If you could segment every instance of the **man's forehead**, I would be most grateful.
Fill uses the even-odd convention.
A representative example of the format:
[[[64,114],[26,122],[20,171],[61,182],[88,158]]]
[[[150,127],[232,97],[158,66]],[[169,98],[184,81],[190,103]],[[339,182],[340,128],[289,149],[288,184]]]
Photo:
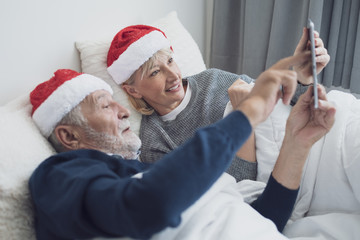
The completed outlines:
[[[83,100],[83,104],[90,105],[96,105],[98,104],[105,99],[106,101],[107,99],[111,100],[113,99],[111,94],[107,91],[103,90],[96,90],[90,94]]]
[[[104,90],[98,90],[96,91],[91,94],[94,99],[97,100],[103,99],[106,98],[112,99],[112,95],[108,92]]]
[[[95,99],[97,100],[106,99],[113,99],[113,98],[112,94],[105,90],[98,90],[94,92],[90,95]]]

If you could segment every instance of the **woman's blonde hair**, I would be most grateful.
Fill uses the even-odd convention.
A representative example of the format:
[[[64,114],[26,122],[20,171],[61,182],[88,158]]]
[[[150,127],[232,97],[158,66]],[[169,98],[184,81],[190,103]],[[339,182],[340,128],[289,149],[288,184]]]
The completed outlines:
[[[137,73],[140,74],[142,80],[146,73],[148,73],[154,66],[156,61],[159,60],[164,60],[164,59],[168,60],[168,58],[173,56],[173,51],[169,48],[163,48],[158,51],[148,60],[136,71],[131,75],[129,79],[125,81],[122,85],[133,85],[135,82],[135,76]],[[135,109],[135,110],[144,115],[151,115],[154,111],[153,107],[148,104],[143,98],[136,98],[132,96],[125,91],[128,97],[128,99],[130,103]]]

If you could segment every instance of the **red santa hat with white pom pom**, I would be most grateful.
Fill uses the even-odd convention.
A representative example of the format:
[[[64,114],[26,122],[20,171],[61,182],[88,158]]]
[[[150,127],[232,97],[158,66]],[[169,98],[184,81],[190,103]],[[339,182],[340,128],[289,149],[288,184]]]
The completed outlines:
[[[134,25],[125,28],[115,35],[108,52],[107,61],[108,72],[117,84],[121,84],[131,77],[131,75],[155,53],[159,50],[166,48],[172,49],[171,45],[164,32],[157,28],[145,25]]]
[[[60,69],[55,72],[53,77],[47,81],[40,84],[30,93],[30,101],[33,107],[31,115],[33,119],[43,136],[49,137],[56,126],[62,119],[62,118],[74,108],[87,96],[97,90],[105,90],[112,94],[113,92],[110,86],[102,80],[92,75],[81,73],[68,69]]]

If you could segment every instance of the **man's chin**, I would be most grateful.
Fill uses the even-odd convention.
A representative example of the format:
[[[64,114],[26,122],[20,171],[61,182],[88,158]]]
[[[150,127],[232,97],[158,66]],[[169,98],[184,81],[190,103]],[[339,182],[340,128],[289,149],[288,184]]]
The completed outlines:
[[[128,151],[124,153],[120,153],[118,154],[124,158],[124,159],[131,160],[137,160],[139,155],[139,151],[133,151],[135,152]]]
[[[126,141],[128,142],[129,141],[137,142],[141,143],[141,141],[139,137],[132,131],[130,130],[125,131],[122,135],[122,138]]]
[[[141,146],[141,141],[139,137],[134,133],[130,131],[122,136],[124,141],[122,144],[124,145],[120,147],[122,150],[120,154],[121,155],[126,159],[137,159],[139,154],[139,150]],[[126,146],[125,148],[123,147]]]
[[[138,153],[141,145],[141,141],[138,136],[129,129],[125,131],[120,135],[116,136],[106,133],[102,132],[98,132],[94,130],[90,127],[86,127],[84,131],[85,131],[87,139],[91,142],[98,147],[97,149],[110,154],[116,154],[121,156],[126,159],[135,159],[138,157]]]

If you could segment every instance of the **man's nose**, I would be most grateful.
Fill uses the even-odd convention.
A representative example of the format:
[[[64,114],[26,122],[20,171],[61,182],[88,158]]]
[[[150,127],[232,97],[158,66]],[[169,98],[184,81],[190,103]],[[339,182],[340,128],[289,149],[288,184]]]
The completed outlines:
[[[128,118],[130,115],[130,111],[126,108],[119,104],[117,104],[118,112],[118,117],[119,119]]]

